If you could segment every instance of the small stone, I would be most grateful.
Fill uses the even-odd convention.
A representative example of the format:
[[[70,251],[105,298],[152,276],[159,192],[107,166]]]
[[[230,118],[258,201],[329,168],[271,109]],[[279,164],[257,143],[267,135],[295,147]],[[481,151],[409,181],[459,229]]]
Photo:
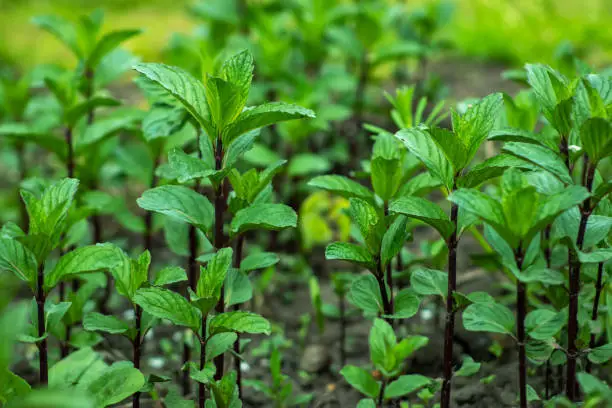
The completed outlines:
[[[331,362],[331,359],[329,353],[328,348],[322,345],[314,344],[312,345],[308,345],[305,349],[299,364],[300,369],[310,373],[318,373],[328,369]]]

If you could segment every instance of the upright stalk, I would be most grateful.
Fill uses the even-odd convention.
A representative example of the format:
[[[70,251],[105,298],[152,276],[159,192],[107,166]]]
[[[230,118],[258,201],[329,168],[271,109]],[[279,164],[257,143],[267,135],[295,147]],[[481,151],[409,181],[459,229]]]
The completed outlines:
[[[578,304],[580,288],[580,279],[581,265],[575,253],[570,248],[570,260],[569,271],[570,289],[569,308],[568,331],[568,345],[566,385],[566,396],[571,401],[575,401],[577,397],[576,372],[578,353],[576,342],[579,330],[578,323]],[[580,208],[581,215],[576,244],[577,250],[582,250],[585,236],[588,219],[592,212],[590,197],[587,197]],[[595,172],[595,167],[587,160],[585,161],[586,183],[586,188],[591,193]]]
[[[136,369],[140,369],[141,354],[142,338],[141,327],[142,313],[143,313],[142,309],[139,305],[135,305],[135,327],[136,331],[135,336],[133,342],[133,364]],[[136,392],[133,396],[133,400],[132,405],[133,408],[140,408],[140,392]]]
[[[240,335],[241,334],[237,333],[237,337],[235,342],[233,346],[235,354],[235,369],[237,373],[237,386],[238,390],[239,398],[242,398],[242,373],[240,364],[242,360],[239,358],[240,352]],[[240,270],[241,261],[245,238],[242,234],[238,236],[235,246],[233,262],[233,267]],[[240,305],[237,304],[232,308],[236,311],[240,309]]]
[[[36,294],[38,334],[39,338],[45,337],[45,307],[46,296],[44,290],[44,264],[41,264],[38,269],[37,280],[37,290]],[[41,385],[46,385],[48,382],[48,358],[47,339],[44,338],[37,343],[39,351],[39,381]]]
[[[204,324],[202,327],[202,333],[200,337],[200,362],[199,367],[201,371],[205,368],[206,360],[206,327]],[[198,408],[205,408],[206,402],[206,389],[204,383],[199,383],[198,390]],[[205,322],[207,318],[207,315],[203,315],[203,321]]]
[[[455,318],[455,307],[453,295],[456,290],[456,275],[457,271],[456,256],[456,252],[458,240],[457,235],[458,205],[453,203],[451,207],[451,221],[454,227],[453,232],[449,238],[447,243],[448,249],[448,284],[446,302],[446,317],[445,328],[444,351],[444,377],[442,387],[441,408],[450,408],[451,388],[451,382],[453,371],[453,342]]]
[[[376,279],[378,283],[383,305],[383,310],[386,315],[392,315],[393,313],[392,305],[390,302],[385,283],[385,273],[382,266],[382,262],[379,256],[377,263],[377,270]],[[392,320],[389,318],[384,319],[390,324],[392,324]]]
[[[214,245],[216,250],[223,248],[225,244],[225,240],[223,228],[224,213],[226,207],[225,184],[223,180],[220,180],[215,192],[214,208],[215,212],[214,239]],[[218,135],[215,148],[215,166],[216,170],[222,170],[223,157],[224,153],[221,135]],[[218,380],[222,379],[224,368],[224,355],[223,353],[218,356],[214,360],[216,368],[215,379]],[[216,306],[216,312],[219,314],[224,312],[224,289],[222,286],[219,301]]]
[[[389,300],[391,308],[391,313],[393,313],[394,295],[394,291],[392,271],[392,264],[391,260],[390,260],[387,265],[386,270],[386,278],[390,291],[390,298]],[[384,204],[384,212],[385,218],[389,216],[388,204],[386,201]]]
[[[598,265],[598,272],[597,276],[595,297],[593,303],[591,319],[594,322],[596,322],[598,318],[598,311],[601,293],[603,288],[603,276],[604,262],[600,262]],[[596,338],[595,333],[592,333],[590,337],[589,346],[590,350],[594,348],[596,344]],[[586,372],[590,373],[592,369],[592,365],[591,361],[587,359],[586,368]]]
[[[517,279],[516,287],[517,303],[517,333],[519,361],[519,384],[520,406],[522,408],[527,408],[527,367],[525,343],[525,321],[527,304],[526,289],[526,284]],[[515,259],[518,269],[521,270],[524,256],[521,242],[515,253]]]
[[[384,399],[384,394],[386,387],[387,383],[386,378],[383,378],[381,386],[377,403],[377,408],[381,408],[383,407]]]

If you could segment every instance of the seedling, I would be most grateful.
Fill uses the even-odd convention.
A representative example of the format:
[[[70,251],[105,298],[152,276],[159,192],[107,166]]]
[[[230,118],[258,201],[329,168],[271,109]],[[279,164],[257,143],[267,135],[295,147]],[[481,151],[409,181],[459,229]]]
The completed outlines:
[[[362,394],[369,398],[361,401],[359,406],[368,406],[382,408],[383,402],[394,400],[414,392],[424,387],[435,386],[433,381],[425,376],[416,374],[402,375],[405,360],[429,342],[428,338],[421,336],[410,336],[398,342],[392,327],[385,321],[381,319],[375,319],[369,336],[370,354],[370,359],[374,367],[380,374],[380,379],[375,378],[372,373],[362,368],[351,365],[344,366],[341,373],[348,383]]]

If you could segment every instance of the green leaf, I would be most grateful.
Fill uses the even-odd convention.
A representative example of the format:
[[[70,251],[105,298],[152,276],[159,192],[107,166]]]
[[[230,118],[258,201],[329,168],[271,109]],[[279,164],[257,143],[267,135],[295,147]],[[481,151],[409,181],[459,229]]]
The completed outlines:
[[[384,320],[377,318],[375,320],[369,335],[370,359],[375,366],[383,371],[383,374],[391,373],[397,366],[399,362],[395,356],[394,349],[397,344],[397,338],[391,325]]]
[[[35,256],[30,250],[15,239],[0,237],[0,271],[4,271],[11,272],[24,281],[34,290],[36,286],[37,272],[37,261]]]
[[[543,228],[550,223],[560,214],[565,211],[582,203],[585,199],[589,197],[589,192],[584,187],[572,185],[557,193],[547,196],[541,205],[538,212],[535,228],[538,230]]]
[[[376,404],[375,404],[374,400],[370,399],[361,399],[358,403],[356,407],[357,408],[376,408]]]
[[[105,370],[95,379],[87,384],[86,389],[89,395],[95,398],[97,407],[105,407],[119,402],[123,400],[141,389],[145,383],[145,376],[129,362],[120,362],[112,365]]]
[[[337,175],[324,175],[322,176],[318,176],[309,181],[308,185],[312,187],[323,189],[347,198],[355,197],[362,198],[369,201],[374,201],[374,194],[367,188],[355,181],[343,176]]]
[[[355,244],[340,242],[335,242],[327,246],[325,252],[325,258],[328,260],[342,260],[351,262],[369,268],[374,268],[374,260],[371,254],[364,248]]]
[[[134,259],[124,256],[122,262],[116,267],[111,270],[113,276],[115,280],[116,288],[118,293],[132,300],[136,291],[146,282],[148,283],[149,268],[151,260],[150,252],[144,251],[138,258]]]
[[[210,336],[220,333],[230,332],[256,334],[270,334],[270,323],[260,315],[248,312],[238,311],[231,312],[228,312],[217,315],[211,319],[209,329]]]
[[[252,54],[248,50],[244,50],[231,57],[224,62],[221,69],[221,73],[224,79],[240,88],[245,100],[248,95],[252,80],[254,68],[254,62]]]
[[[383,157],[375,157],[371,162],[371,177],[372,185],[376,194],[385,202],[392,198],[398,190],[401,181],[402,173],[402,169],[399,159],[394,159],[390,160]]]
[[[580,130],[580,137],[582,142],[582,146],[591,161],[592,161],[595,166],[600,160],[612,155],[612,123],[608,120],[601,118],[590,118],[583,123]]]
[[[224,131],[223,136],[223,142],[226,146],[237,137],[252,130],[260,128],[280,122],[290,120],[304,118],[315,118],[315,112],[299,106],[280,102],[271,102],[254,107],[245,109]]]
[[[552,285],[556,285],[563,284],[565,281],[563,274],[558,271],[534,265],[529,267],[523,271],[514,271],[515,276],[522,282],[526,283],[539,282],[545,284]]]
[[[70,308],[72,304],[71,302],[61,302],[57,304],[53,304],[47,303],[45,306],[45,331],[49,332],[53,332],[66,314]]]
[[[197,283],[196,292],[198,299],[195,303],[203,314],[207,314],[213,306],[215,306],[220,298],[222,287],[232,261],[233,250],[230,248],[221,248],[213,254],[205,268],[201,267],[199,279]]]
[[[237,339],[237,334],[232,332],[228,332],[226,333],[220,333],[210,338],[209,339],[206,344],[206,357],[207,361],[212,361],[216,357],[222,354],[226,351],[231,348]]]
[[[168,155],[168,164],[173,174],[176,175],[176,178],[179,183],[185,183],[191,180],[205,178],[203,177],[208,177],[216,173],[216,170],[210,166],[204,161],[194,156],[189,155],[179,149],[172,149]]]
[[[231,223],[231,235],[234,236],[253,229],[278,230],[289,228],[295,228],[297,224],[297,215],[291,207],[283,204],[254,204],[237,212]]]
[[[540,167],[554,175],[561,181],[566,184],[572,184],[573,181],[563,160],[558,154],[547,148],[542,146],[524,143],[510,142],[512,143],[506,143],[503,148],[504,151],[521,158]]]
[[[499,154],[488,159],[483,162],[478,164],[472,168],[466,173],[457,179],[457,186],[460,188],[475,188],[484,182],[502,175],[507,168],[519,168],[529,170],[534,170],[538,167],[520,158],[507,154]]]
[[[363,394],[372,398],[376,398],[380,392],[380,385],[372,376],[369,372],[359,367],[351,365],[345,365],[340,372],[340,373],[351,386]]]
[[[536,391],[535,390],[531,385],[527,385],[527,398],[528,402],[539,401],[541,400]]]
[[[175,267],[168,267],[164,268],[157,273],[154,280],[153,285],[158,286],[162,286],[178,282],[182,282],[187,280],[187,276],[185,271],[183,268],[174,266]]]
[[[277,254],[270,252],[258,252],[260,253],[251,254],[246,257],[241,261],[240,266],[240,270],[244,272],[248,272],[259,269],[264,269],[276,264],[281,260]]]
[[[360,309],[368,313],[375,314],[383,312],[383,308],[381,294],[378,283],[373,275],[368,274],[353,281],[350,288],[349,297],[350,302]]]
[[[62,256],[52,270],[45,274],[44,283],[44,287],[47,292],[56,286],[62,280],[80,274],[111,270],[119,265],[123,259],[123,255],[120,249],[111,244],[96,244],[75,249]]]
[[[431,383],[431,379],[422,375],[416,374],[410,375],[403,375],[392,382],[385,388],[384,397],[385,400],[401,397],[409,394]]]
[[[123,42],[141,33],[141,30],[116,30],[118,31],[113,31],[106,34],[98,41],[95,47],[90,54],[85,64],[88,67],[93,68],[97,67],[101,60],[108,54],[116,48]]]
[[[607,344],[591,349],[588,354],[588,359],[592,362],[596,364],[603,364],[609,361],[612,357],[612,343],[607,343]]]
[[[612,248],[599,248],[587,253],[581,251],[577,251],[579,260],[582,263],[597,263],[606,262],[610,259],[612,259]]]
[[[82,57],[82,53],[78,45],[77,33],[72,23],[60,17],[52,15],[43,15],[41,16],[37,16],[32,19],[32,22],[39,27],[53,35],[73,52],[76,57]]]
[[[214,134],[211,122],[210,114],[206,100],[206,90],[203,84],[186,71],[180,68],[157,63],[143,63],[135,65],[134,69],[162,87],[181,103],[185,108],[200,124],[210,134]]]
[[[454,133],[446,129],[434,127],[429,129],[429,133],[436,143],[442,150],[447,159],[451,163],[454,174],[458,174],[468,163],[468,153],[467,148],[463,141]]]
[[[83,319],[83,329],[90,331],[100,331],[112,334],[121,334],[126,333],[129,329],[128,324],[116,317],[111,315],[105,315],[95,312],[88,312]]]
[[[102,365],[103,368],[105,365],[101,356],[88,347],[86,347],[71,353],[66,357],[53,365],[49,370],[49,387],[56,389],[67,389],[72,387],[79,382],[86,372],[90,372],[97,366]]]
[[[473,375],[477,373],[480,369],[482,363],[475,362],[471,356],[465,356],[462,365],[460,369],[456,371],[454,375],[459,376],[468,377]]]
[[[420,304],[420,299],[412,288],[407,288],[400,291],[394,298],[394,308],[393,306],[394,314],[390,318],[405,319],[409,318],[413,316],[418,312]]]
[[[460,209],[471,213],[482,219],[491,226],[499,233],[505,237],[507,229],[503,209],[499,202],[487,195],[475,189],[463,189],[463,188],[453,192],[448,198],[452,202],[458,205]]]
[[[546,147],[545,142],[542,136],[532,131],[524,129],[516,128],[503,128],[494,130],[489,133],[488,140],[496,141],[511,142],[517,142],[537,144]]]
[[[510,310],[505,306],[498,303],[474,303],[466,308],[463,314],[463,322],[466,330],[479,332],[483,331],[513,335],[514,321],[514,316]]]
[[[228,271],[224,287],[225,293],[224,298],[226,307],[243,303],[251,299],[253,295],[253,289],[250,280],[246,274],[238,269],[233,269],[233,268]]]
[[[380,214],[378,209],[368,202],[359,198],[350,198],[348,212],[352,221],[356,224],[367,247],[371,253],[378,254],[380,251],[382,236],[382,230],[385,225],[381,222],[382,214]]]
[[[416,293],[423,295],[438,295],[446,299],[448,282],[448,276],[446,272],[427,268],[420,268],[413,272],[410,277],[411,287]]]
[[[407,149],[411,152],[422,162],[432,175],[441,181],[448,191],[452,191],[454,183],[454,174],[452,166],[450,162],[446,157],[442,150],[436,143],[429,133],[423,128],[402,129],[394,135],[407,147]]]
[[[216,77],[208,76],[206,80],[206,96],[211,117],[217,132],[222,132],[228,125],[234,121],[243,109],[246,99],[242,94],[240,87],[232,83]],[[232,141],[229,139],[222,140],[228,144]],[[208,136],[216,138],[217,134]]]
[[[381,261],[383,265],[387,265],[402,249],[410,233],[406,230],[407,224],[407,217],[399,215],[389,227],[385,233],[382,240],[380,253],[381,257]]]
[[[205,196],[201,195],[189,188],[182,186],[178,186],[166,185],[147,190],[137,200],[138,205],[143,209],[163,214],[176,219],[193,225],[205,232],[212,226],[214,210],[212,205]]]
[[[536,340],[546,341],[554,337],[565,325],[567,318],[567,313],[564,311],[557,312],[545,309],[537,309],[528,314],[525,319],[525,327],[528,335]]]
[[[201,316],[198,310],[189,303],[185,298],[178,294],[169,290],[155,287],[149,288],[142,288],[137,291],[134,297],[134,302],[143,308],[144,311],[155,317],[169,320],[174,324],[188,327],[194,330],[199,330],[201,323]]]
[[[473,158],[482,143],[487,137],[494,126],[499,112],[503,105],[503,96],[499,93],[494,93],[483,98],[478,102],[469,107],[458,123],[453,119],[453,130],[468,149],[466,165]],[[458,171],[462,169],[455,169]]]
[[[453,223],[449,219],[447,215],[435,204],[423,198],[412,196],[403,196],[392,202],[389,207],[389,211],[398,213],[423,221],[437,230],[443,238],[447,239],[452,233],[454,229]]]

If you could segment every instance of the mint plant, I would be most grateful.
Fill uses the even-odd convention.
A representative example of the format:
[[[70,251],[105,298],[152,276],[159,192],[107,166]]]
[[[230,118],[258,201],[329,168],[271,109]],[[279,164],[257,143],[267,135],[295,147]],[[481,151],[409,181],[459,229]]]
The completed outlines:
[[[134,68],[162,88],[182,104],[202,132],[198,145],[198,157],[194,158],[182,152],[174,152],[169,158],[169,164],[179,182],[207,178],[213,187],[213,206],[205,196],[183,186],[169,185],[146,191],[138,201],[139,205],[146,210],[158,212],[191,224],[205,234],[210,233],[215,250],[219,251],[229,244],[224,230],[227,206],[235,214],[229,226],[229,238],[237,241],[235,265],[240,266],[243,234],[254,229],[278,230],[296,226],[297,216],[291,208],[281,204],[270,203],[270,180],[282,163],[273,166],[259,175],[254,169],[242,175],[234,169],[240,156],[250,149],[259,128],[281,121],[315,116],[312,111],[297,106],[280,103],[269,103],[245,109],[254,68],[252,56],[247,52],[242,52],[227,60],[222,66],[217,76],[208,75],[203,83],[181,69],[160,64],[140,64]],[[224,363],[223,352],[215,356],[216,376],[218,380],[222,377]],[[224,291],[221,287],[215,309],[220,315],[225,309]],[[229,187],[226,177],[233,185],[236,199],[228,203]],[[204,387],[202,383],[199,393],[203,399]]]
[[[340,373],[350,385],[368,398],[360,401],[358,406],[382,408],[384,402],[392,401],[416,391],[424,387],[435,386],[433,380],[422,375],[414,374],[400,375],[403,371],[405,360],[428,343],[429,339],[423,336],[409,336],[398,341],[393,329],[387,322],[381,319],[375,319],[369,336],[370,358],[372,364],[380,373],[382,378],[379,382],[370,372],[363,368],[351,365],[345,365]]]
[[[500,94],[492,94],[473,105],[461,116],[455,110],[451,113],[453,132],[438,128],[419,127],[401,130],[395,135],[425,166],[432,176],[440,181],[445,192],[450,195],[456,188],[464,186],[476,186],[490,178],[499,175],[501,170],[512,164],[499,156],[493,158],[467,171],[468,166],[476,154],[480,146],[493,128],[502,100]],[[400,199],[400,203],[391,204],[390,210],[407,216],[419,219],[435,228],[447,242],[448,252],[448,285],[445,298],[447,315],[445,329],[444,356],[444,382],[442,386],[442,408],[448,408],[450,403],[452,368],[452,349],[456,306],[454,299],[457,275],[456,258],[457,244],[462,232],[470,226],[470,220],[459,216],[460,207],[455,203],[451,206],[450,219],[434,204],[426,200],[408,196]],[[443,277],[438,273],[434,273],[438,276]]]
[[[62,256],[52,268],[46,269],[46,263],[52,251],[61,245],[62,235],[70,225],[68,214],[78,187],[78,180],[66,178],[50,186],[39,196],[23,189],[22,194],[30,221],[27,234],[15,225],[3,227],[2,248],[2,270],[13,273],[28,285],[34,295],[37,313],[32,316],[32,325],[27,334],[21,337],[22,341],[36,344],[39,351],[39,382],[44,385],[49,381],[49,369],[47,339],[52,331],[56,330],[71,303],[63,302],[56,304],[48,301],[47,296],[61,281],[85,273],[111,269],[122,260],[118,248],[108,244],[104,244],[82,247],[69,252]]]
[[[526,331],[527,309],[527,286],[531,281],[552,285],[564,282],[560,273],[532,264],[538,258],[530,248],[542,230],[560,214],[582,202],[589,195],[585,188],[578,186],[569,187],[549,196],[542,195],[519,170],[510,169],[503,174],[501,182],[501,197],[498,201],[474,189],[459,188],[448,198],[454,203],[483,220],[495,231],[497,238],[506,242],[503,246],[498,242],[493,246],[499,251],[503,261],[516,277],[516,300],[517,304],[516,329],[516,339],[518,347],[520,407],[527,407],[528,401],[527,378],[527,342]],[[499,304],[483,302],[479,302],[469,306],[463,314],[465,327],[469,330],[482,331],[490,330],[512,335],[507,325],[511,312]],[[545,335],[537,321],[551,315],[555,317],[560,315],[547,310],[535,310],[527,322],[533,327],[532,337],[541,341]],[[562,328],[551,321],[550,334],[555,334]],[[510,329],[515,325],[510,319]],[[534,245],[535,250],[539,251],[539,245]]]

